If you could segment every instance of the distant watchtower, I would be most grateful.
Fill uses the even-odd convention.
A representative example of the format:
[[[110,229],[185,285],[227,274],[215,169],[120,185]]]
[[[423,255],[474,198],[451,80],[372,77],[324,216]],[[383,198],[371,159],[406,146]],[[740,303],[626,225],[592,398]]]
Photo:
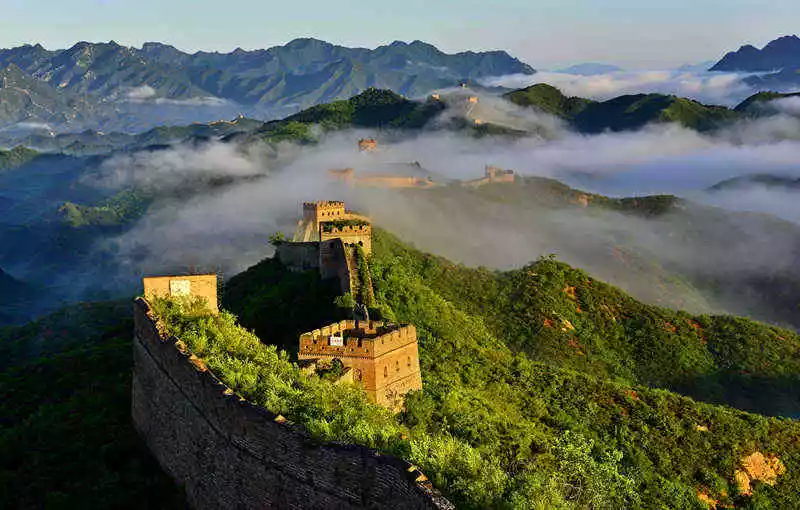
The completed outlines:
[[[362,387],[370,400],[396,411],[402,407],[404,395],[412,390],[418,390],[422,388],[416,329],[413,325],[387,324],[375,321],[354,321],[350,320],[332,324],[300,336],[298,360],[310,360],[321,365],[328,365],[335,359],[340,361],[348,372],[352,372],[350,379]]]
[[[377,141],[373,138],[365,138],[359,140],[358,145],[360,152],[375,152],[377,148]]]
[[[345,203],[340,201],[319,201],[317,202],[305,202],[303,205],[303,222],[311,225],[314,232],[318,235],[321,223],[340,220],[346,217]]]

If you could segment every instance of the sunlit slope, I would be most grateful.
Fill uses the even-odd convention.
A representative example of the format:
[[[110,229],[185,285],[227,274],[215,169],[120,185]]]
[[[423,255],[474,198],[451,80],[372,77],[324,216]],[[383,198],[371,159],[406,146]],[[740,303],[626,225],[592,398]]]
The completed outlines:
[[[519,270],[504,272],[470,269],[415,250],[384,231],[377,231],[370,265],[377,300],[372,316],[415,324],[419,331],[424,390],[410,397],[400,421],[418,436],[446,431],[477,450],[476,466],[450,464],[460,457],[432,448],[425,472],[454,502],[466,508],[499,508],[507,505],[555,507],[699,508],[698,492],[737,507],[753,504],[796,505],[800,446],[794,442],[800,429],[795,421],[770,419],[692,400],[676,393],[681,391],[701,399],[782,413],[799,407],[789,389],[798,383],[800,338],[792,332],[737,318],[700,316],[642,304],[622,292],[558,261],[543,259]],[[296,338],[284,320],[272,333],[255,310],[273,310],[266,317],[280,317],[287,289],[296,287],[300,279],[274,261],[266,261],[233,279],[226,302],[245,325],[263,333],[266,341],[289,347]],[[755,452],[777,456],[786,470],[774,487],[757,483],[753,499],[740,495],[733,477],[743,458]],[[336,310],[329,297],[309,292],[301,307]],[[752,390],[760,395],[757,403],[742,397]],[[564,488],[573,484],[588,488],[578,494]],[[310,285],[320,285],[315,273],[307,273]],[[316,327],[322,317],[311,318],[308,327]],[[302,331],[302,319],[290,319]]]

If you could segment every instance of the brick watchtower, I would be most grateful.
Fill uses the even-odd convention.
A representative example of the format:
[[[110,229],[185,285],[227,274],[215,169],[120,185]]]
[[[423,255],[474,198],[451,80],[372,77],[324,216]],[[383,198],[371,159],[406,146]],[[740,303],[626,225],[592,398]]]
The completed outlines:
[[[361,386],[372,401],[396,411],[402,407],[403,397],[409,390],[418,390],[422,388],[416,329],[413,325],[399,325],[373,321],[356,321],[348,320],[333,324],[301,335],[298,356],[298,360],[312,360],[329,363],[334,359],[340,360],[346,369],[352,370],[354,381]]]

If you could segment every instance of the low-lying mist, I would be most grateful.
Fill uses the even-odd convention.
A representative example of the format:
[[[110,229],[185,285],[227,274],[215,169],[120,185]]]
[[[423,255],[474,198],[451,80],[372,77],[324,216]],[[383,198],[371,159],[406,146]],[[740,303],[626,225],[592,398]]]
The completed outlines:
[[[547,83],[559,88],[567,95],[603,101],[622,95],[649,93],[667,94],[690,98],[704,103],[734,106],[758,91],[744,80],[753,73],[714,72],[687,70],[640,70],[638,71],[618,71],[588,75],[581,75],[558,72],[539,72],[533,75],[515,75],[495,77],[485,81],[486,85],[513,88],[522,88],[537,83]]]
[[[273,253],[267,238],[276,231],[293,232],[305,201],[338,199],[372,216],[377,225],[428,251],[468,265],[502,269],[515,268],[550,253],[649,302],[701,312],[731,311],[781,321],[758,303],[758,296],[742,282],[741,302],[736,302],[736,292],[699,292],[686,282],[715,284],[748,275],[788,275],[800,279],[793,265],[799,251],[800,218],[794,203],[797,193],[758,186],[734,192],[710,193],[706,189],[723,180],[753,174],[798,175],[795,156],[800,153],[800,124],[789,113],[765,120],[749,121],[709,136],[673,125],[654,125],[636,132],[577,135],[553,117],[507,106],[492,108],[499,100],[481,98],[481,115],[492,123],[516,122],[536,129],[540,136],[517,139],[471,136],[444,130],[424,131],[410,137],[355,130],[327,134],[314,146],[281,145],[277,153],[216,142],[113,157],[86,179],[95,185],[116,190],[132,186],[160,191],[144,216],[122,234],[96,242],[94,252],[106,262],[102,270],[79,276],[88,288],[135,292],[141,275],[211,269],[229,277]],[[725,209],[680,205],[672,212],[653,218],[571,203],[552,203],[537,197],[536,183],[518,187],[470,190],[456,184],[424,191],[351,187],[327,174],[329,169],[354,167],[357,174],[381,173],[426,175],[441,183],[479,178],[488,164],[515,170],[519,176],[554,178],[586,191],[618,197],[669,193]],[[377,153],[358,153],[358,138],[378,135]],[[194,183],[228,177],[229,183],[181,194]],[[758,219],[724,210],[771,213],[792,223]],[[785,127],[776,134],[763,126],[778,121]]]

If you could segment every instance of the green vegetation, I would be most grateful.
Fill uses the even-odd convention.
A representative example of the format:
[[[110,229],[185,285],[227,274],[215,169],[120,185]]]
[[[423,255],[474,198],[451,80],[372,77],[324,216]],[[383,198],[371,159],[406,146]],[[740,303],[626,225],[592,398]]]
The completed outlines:
[[[688,99],[658,94],[640,94],[619,97],[603,102],[593,104],[585,109],[574,120],[575,126],[582,132],[595,133],[607,130],[617,131],[637,129],[651,123],[677,123],[685,127],[699,131],[708,131],[722,126],[738,117],[737,113],[722,106],[708,106]]]
[[[800,405],[790,389],[798,384],[800,338],[791,332],[732,317],[697,317],[639,303],[618,290],[554,260],[544,259],[520,270],[502,273],[464,268],[408,248],[387,233],[377,231],[370,266],[378,314],[388,320],[414,323],[418,330],[425,390],[408,395],[406,411],[389,423],[382,419],[361,429],[371,431],[364,444],[379,445],[375,430],[381,427],[408,435],[408,442],[384,440],[386,450],[416,463],[451,500],[462,508],[704,508],[697,498],[698,489],[725,503],[744,508],[784,508],[800,505],[795,489],[800,481],[800,424],[695,401],[662,388],[685,391],[713,401],[735,401],[731,394],[752,390],[766,400],[775,399],[796,410]],[[236,279],[236,295],[248,295],[249,309],[268,310],[281,304],[280,264],[267,260]],[[732,478],[741,458],[755,451],[779,456],[788,469],[773,488],[759,483],[752,499],[739,494]],[[265,341],[296,349],[296,336],[285,337],[266,330]],[[316,433],[328,438],[338,425],[313,424]],[[264,321],[251,312],[241,323],[252,328]],[[242,300],[225,300],[237,313]],[[314,273],[306,274],[310,281],[319,281]]]
[[[128,319],[130,304],[126,302],[76,306],[25,327],[0,329],[0,437],[0,507],[11,509],[47,508],[52,509],[142,509],[185,509],[181,493],[161,470],[132,426],[130,417],[131,355],[132,320]]]
[[[414,462],[459,508],[705,508],[696,497],[699,491],[736,508],[793,508],[800,505],[800,422],[761,416],[693,400],[672,391],[680,391],[708,401],[738,404],[742,393],[797,413],[800,339],[796,333],[738,318],[691,315],[639,303],[620,291],[556,260],[542,259],[520,270],[503,272],[466,268],[410,248],[383,231],[376,231],[368,267],[375,291],[373,311],[384,319],[417,325],[425,389],[408,395],[405,412],[395,415],[370,403],[352,386],[331,384],[342,367],[334,367],[322,377],[304,375],[291,360],[300,333],[343,318],[337,282],[323,282],[315,272],[291,273],[273,258],[262,262],[228,282],[223,300],[260,338],[237,324],[233,315],[205,316],[189,303],[153,302],[159,317],[226,383],[247,398],[306,427],[316,438],[369,445]],[[0,330],[0,391],[7,396],[0,404],[0,500],[7,507],[103,508],[180,507],[178,492],[158,468],[130,426],[130,320],[125,318],[125,302],[78,306],[23,328]],[[756,482],[753,497],[740,495],[732,477],[742,458],[756,451],[778,456],[787,468],[774,487]]]
[[[567,97],[557,88],[547,84],[541,83],[508,93],[502,96],[518,106],[533,107],[550,114],[568,120],[573,119],[594,101],[577,97]]]
[[[0,170],[5,170],[17,168],[27,163],[36,158],[40,154],[36,151],[22,146],[17,146],[10,150],[4,150],[0,149]]]
[[[739,113],[725,107],[705,105],[689,99],[659,94],[644,94],[620,96],[603,102],[596,102],[581,98],[564,96],[557,88],[542,83],[530,87],[505,94],[504,97],[513,103],[525,107],[533,107],[564,119],[581,132],[590,133],[597,133],[607,130],[617,131],[638,129],[648,124],[673,122],[694,130],[707,131],[721,127],[740,117]]]
[[[235,311],[242,323],[253,329],[256,334],[290,353],[296,352],[299,335],[335,321],[347,318],[353,305],[341,308],[334,303],[339,294],[339,285],[337,281],[322,281],[315,272],[299,273],[291,272],[276,259],[266,259],[226,282],[224,300],[226,306]]]
[[[735,107],[735,111],[746,114],[758,116],[767,113],[773,113],[769,107],[769,103],[776,100],[794,97],[800,97],[800,93],[782,93],[767,91],[762,91],[751,96]]]
[[[60,207],[58,212],[65,223],[74,228],[93,227],[97,226],[104,227],[115,227],[122,226],[140,217],[145,213],[149,203],[149,199],[139,191],[127,189],[120,192],[98,205],[88,206],[67,202]]]
[[[409,100],[391,91],[373,88],[369,88],[363,92],[347,100],[341,100],[315,106],[284,119],[266,123],[256,134],[258,138],[269,142],[292,141],[307,143],[316,141],[318,136],[312,131],[311,126],[319,126],[322,132],[356,127],[389,129],[393,128],[420,129],[445,108],[444,103],[437,101],[418,102]]]
[[[369,309],[375,307],[374,296],[372,290],[371,276],[369,267],[368,258],[362,246],[355,246],[355,256],[357,267],[357,274],[359,283],[357,301]]]
[[[796,189],[800,189],[800,178],[779,175],[765,174],[755,174],[736,177],[722,181],[708,188],[708,191],[719,191],[741,189],[745,189],[752,186],[761,186],[771,188]]]

